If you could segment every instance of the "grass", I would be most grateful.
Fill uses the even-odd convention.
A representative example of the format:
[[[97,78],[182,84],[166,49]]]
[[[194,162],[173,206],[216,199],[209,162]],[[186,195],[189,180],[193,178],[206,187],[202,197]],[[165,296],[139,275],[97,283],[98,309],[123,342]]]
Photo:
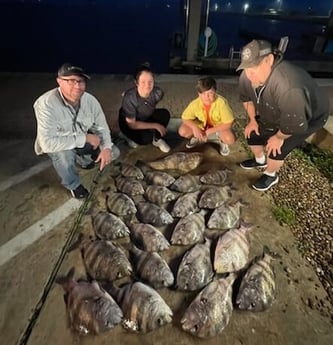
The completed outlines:
[[[284,205],[279,205],[281,206],[274,206],[273,210],[272,211],[273,215],[277,221],[281,224],[285,224],[289,226],[295,224],[296,220],[296,215],[294,211],[294,210],[291,209]]]

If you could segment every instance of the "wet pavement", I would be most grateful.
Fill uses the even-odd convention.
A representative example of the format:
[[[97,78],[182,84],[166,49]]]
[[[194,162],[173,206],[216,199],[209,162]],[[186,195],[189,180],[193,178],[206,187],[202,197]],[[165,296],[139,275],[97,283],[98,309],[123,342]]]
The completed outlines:
[[[98,169],[80,171],[84,184],[93,191],[92,197],[85,203],[73,201],[68,192],[61,187],[57,177],[46,157],[36,157],[32,150],[34,138],[22,136],[14,140],[2,140],[0,152],[3,157],[0,174],[0,264],[0,328],[2,344],[74,344],[80,339],[68,329],[62,288],[53,282],[56,276],[67,273],[73,265],[76,269],[76,277],[85,278],[85,272],[79,251],[66,252],[67,248],[80,232],[92,234],[90,218],[84,214],[87,207],[104,202],[102,191],[110,182],[111,165],[99,176]],[[252,223],[253,227],[249,235],[251,258],[262,253],[264,244],[281,256],[273,264],[276,274],[277,296],[273,306],[265,312],[257,313],[234,311],[229,324],[221,334],[210,339],[197,339],[181,330],[179,319],[195,294],[179,292],[169,289],[158,290],[174,312],[173,323],[147,334],[135,334],[127,332],[119,325],[107,333],[97,336],[90,336],[79,340],[82,344],[178,344],[263,344],[307,344],[332,344],[333,329],[331,320],[320,313],[316,305],[326,300],[326,295],[312,267],[302,258],[292,234],[287,226],[282,226],[273,218],[271,200],[267,194],[254,191],[249,185],[260,175],[258,171],[244,171],[237,164],[249,155],[238,140],[228,157],[221,157],[215,144],[206,144],[195,149],[204,153],[204,162],[192,173],[201,173],[215,167],[228,167],[232,172],[229,180],[235,188],[233,199],[242,199],[249,205],[241,209],[244,221]],[[164,156],[159,150],[151,145],[130,150],[123,141],[119,145],[122,150],[120,161],[135,163],[138,159],[148,161]],[[184,252],[185,248],[173,246],[163,255],[175,271],[175,263]],[[172,144],[173,152],[186,150],[185,145],[176,135],[177,120],[169,130],[169,138]],[[177,106],[181,107],[193,93],[193,83],[184,81],[187,86],[180,89],[186,94]],[[175,84],[170,77],[166,82],[170,87]],[[32,117],[27,122],[33,128]],[[116,83],[119,90],[123,88]]]

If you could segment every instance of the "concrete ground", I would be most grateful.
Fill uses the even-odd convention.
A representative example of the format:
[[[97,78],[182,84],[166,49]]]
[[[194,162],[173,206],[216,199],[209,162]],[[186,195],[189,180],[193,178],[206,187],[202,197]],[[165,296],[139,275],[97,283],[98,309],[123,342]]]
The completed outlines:
[[[28,344],[32,345],[73,344],[79,339],[68,330],[62,288],[54,283],[55,277],[68,271],[70,267],[76,266],[76,277],[84,277],[84,269],[78,251],[67,253],[66,249],[79,232],[91,233],[91,224],[84,211],[88,205],[72,199],[67,191],[63,189],[47,158],[35,156],[33,150],[35,124],[31,106],[34,100],[39,94],[55,85],[53,75],[3,75],[0,91],[3,97],[1,104],[2,128],[0,151],[2,159],[0,174],[0,331],[2,344]],[[221,158],[214,144],[207,144],[197,148],[205,154],[204,162],[192,173],[201,173],[215,167],[227,167],[232,171],[230,181],[234,187],[233,199],[243,199],[249,206],[242,208],[242,219],[254,225],[249,235],[250,247],[250,257],[261,254],[264,244],[281,256],[273,264],[276,273],[277,296],[273,306],[265,312],[255,313],[234,311],[230,323],[219,336],[203,340],[197,339],[180,330],[179,320],[193,295],[166,289],[159,291],[175,313],[173,323],[151,333],[143,335],[128,333],[119,325],[109,332],[99,336],[81,339],[83,344],[147,344],[244,344],[248,345],[257,344],[331,345],[333,337],[332,321],[313,306],[325,302],[327,297],[313,269],[301,256],[290,229],[277,223],[272,216],[272,203],[266,193],[259,193],[251,189],[250,184],[257,178],[259,171],[246,172],[237,163],[248,156],[239,140],[231,149],[231,156]],[[95,76],[88,88],[101,101],[115,138],[117,133],[116,116],[122,90],[131,85],[131,78],[116,76]],[[184,107],[195,95],[194,87],[196,76],[158,76],[157,80],[167,93],[163,102],[177,118]],[[89,204],[98,203],[103,197],[101,190],[110,184],[111,165],[99,176],[97,168],[90,171],[80,171],[84,184],[94,192]],[[159,150],[152,146],[130,149],[122,142],[118,143],[123,152],[119,160],[134,163],[139,159],[148,161],[164,156]],[[236,116],[243,118],[242,109],[237,96],[236,79],[219,77],[218,82],[220,91],[229,99]],[[176,136],[177,120],[173,120],[168,133],[173,151],[185,151],[185,144]],[[173,246],[164,257],[170,263],[183,254],[185,248]],[[330,85],[324,87],[331,91]]]

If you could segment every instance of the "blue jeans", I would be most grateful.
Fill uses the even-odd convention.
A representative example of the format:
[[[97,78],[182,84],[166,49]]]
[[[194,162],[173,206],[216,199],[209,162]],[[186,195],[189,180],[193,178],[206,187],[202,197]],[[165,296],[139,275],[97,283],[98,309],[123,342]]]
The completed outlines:
[[[58,175],[61,179],[61,184],[66,188],[70,190],[76,189],[80,184],[80,178],[76,168],[76,163],[84,167],[91,163],[97,158],[100,149],[94,150],[93,147],[87,142],[83,148],[77,148],[70,150],[66,150],[58,152],[48,153],[48,154],[52,161],[54,167]],[[119,149],[113,144],[112,151],[112,161],[118,158],[120,153]]]

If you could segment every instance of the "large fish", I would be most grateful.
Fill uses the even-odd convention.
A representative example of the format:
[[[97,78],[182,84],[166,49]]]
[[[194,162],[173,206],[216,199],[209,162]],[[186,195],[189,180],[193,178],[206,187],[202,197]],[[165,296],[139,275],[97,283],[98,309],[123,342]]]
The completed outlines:
[[[166,203],[176,199],[176,194],[169,190],[167,187],[154,185],[150,185],[146,187],[145,196],[147,200],[158,205],[162,205]]]
[[[146,163],[152,168],[158,170],[178,170],[185,173],[195,169],[200,165],[204,157],[203,153],[197,152],[177,152],[169,155],[161,159],[151,162]]]
[[[57,277],[56,282],[61,285],[65,291],[65,299],[68,318],[70,327],[81,335],[92,334],[98,334],[109,330],[121,322],[123,315],[122,311],[118,305],[110,295],[100,287],[96,281],[91,282],[79,281],[79,282],[74,279],[75,270],[72,268],[66,277]]]
[[[181,320],[182,329],[198,337],[203,338],[213,337],[222,332],[225,327],[229,322],[233,310],[232,299],[232,286],[236,275],[230,275],[226,278],[220,278],[211,282],[199,293],[186,310]]]
[[[223,205],[224,203],[230,199],[232,195],[231,192],[231,187],[229,186],[214,186],[216,187],[211,187],[206,189],[202,194],[200,197],[199,202],[198,204],[200,208],[213,209]]]
[[[204,218],[206,211],[202,210],[197,213],[189,214],[180,219],[177,223],[174,229],[170,240],[172,244],[177,245],[188,245],[197,243],[203,241],[203,239],[205,228],[205,218]]]
[[[150,224],[138,223],[132,223],[130,226],[131,234],[138,245],[142,247],[145,251],[158,252],[163,251],[169,249],[170,244],[163,234],[160,231]]]
[[[211,215],[207,223],[207,227],[210,229],[220,229],[224,230],[229,229],[236,227],[240,224],[240,215],[241,207],[246,204],[240,200],[239,200],[229,204],[224,204],[216,208]]]
[[[107,209],[111,212],[119,216],[129,216],[135,214],[137,211],[137,209],[134,202],[127,194],[123,193],[108,193],[106,197],[106,199]]]
[[[139,202],[137,206],[137,211],[138,209],[137,215],[138,219],[143,223],[147,223],[157,227],[172,223],[173,222],[173,218],[168,211],[164,209],[159,206],[149,202]]]
[[[251,224],[242,223],[239,228],[232,229],[219,236],[217,244],[215,249],[214,262],[214,269],[217,273],[236,272],[245,267],[248,261],[249,252],[250,248],[249,243],[247,237],[247,233],[251,228]]]
[[[198,199],[201,192],[197,191],[198,192],[191,192],[180,196],[175,203],[171,212],[172,217],[177,217],[181,218],[186,216],[187,215],[200,211],[199,207],[198,206]]]
[[[145,175],[145,177],[148,183],[155,185],[157,185],[167,187],[174,183],[175,179],[174,177],[167,173],[162,171],[148,171]]]
[[[214,274],[213,273],[210,251],[211,240],[206,239],[205,243],[201,244],[197,244],[185,253],[178,269],[177,276],[177,289],[182,290],[189,291],[193,291],[198,290],[202,288],[208,284],[212,279]]]
[[[81,249],[82,256],[87,272],[90,276],[92,278],[96,280],[107,281],[111,281],[128,276],[132,273],[132,267],[123,249],[119,246],[110,241],[98,240],[93,240],[85,237],[81,234],[77,242],[72,245],[70,249],[71,250],[77,247]]]
[[[173,315],[172,311],[160,295],[151,287],[141,282],[135,282],[126,285],[120,288],[114,286],[110,287],[110,292],[120,306],[124,314],[123,323],[122,322],[124,328],[137,332],[146,333],[159,328],[169,323],[171,323]]]
[[[143,251],[138,248],[133,244],[130,248],[131,257],[135,267],[136,272],[142,280],[151,286],[156,289],[173,285],[174,281],[174,276],[170,268],[165,260],[156,252],[149,252]]]
[[[144,195],[144,189],[140,181],[133,177],[124,177],[118,176],[115,180],[117,188],[120,192],[125,193],[130,196]]]
[[[197,191],[201,188],[200,177],[201,176],[186,174],[177,178],[175,182],[170,186],[170,189],[180,192],[184,193]]]
[[[131,177],[135,178],[139,180],[143,180],[144,179],[144,175],[141,169],[138,167],[134,165],[127,163],[122,162],[121,165],[120,172],[122,176],[127,177]]]
[[[96,235],[99,239],[107,240],[111,240],[124,237],[130,235],[130,231],[123,221],[120,218],[113,214],[105,211],[97,210],[92,210],[91,213],[92,224]]]
[[[222,169],[224,170],[220,170],[210,171],[206,173],[200,177],[200,182],[207,184],[219,185],[225,183],[227,179],[229,174],[231,171],[228,169]]]
[[[247,270],[245,275],[242,279],[236,300],[236,304],[240,310],[263,311],[270,307],[275,299],[276,295],[276,289],[275,274],[270,262],[274,259],[274,258],[268,250],[260,257],[256,257]]]

